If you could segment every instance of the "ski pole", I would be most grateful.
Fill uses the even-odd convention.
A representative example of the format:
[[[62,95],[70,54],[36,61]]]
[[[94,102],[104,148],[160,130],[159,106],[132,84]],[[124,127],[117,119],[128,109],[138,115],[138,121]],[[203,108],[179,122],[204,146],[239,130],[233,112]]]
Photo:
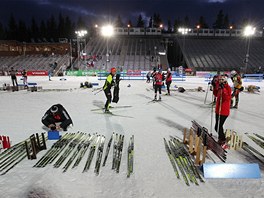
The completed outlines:
[[[212,91],[212,102],[211,106],[212,104],[211,109],[211,117],[210,130],[211,135],[212,134],[212,130],[213,120],[213,108],[214,104],[213,99],[214,101],[214,95]]]
[[[222,90],[221,88],[220,97],[220,102],[219,107],[218,120],[217,133],[218,134],[219,134],[220,126],[220,115],[221,111],[222,99]]]
[[[103,88],[100,89],[100,90],[94,93],[94,95],[95,95],[101,92],[102,90],[103,92]]]
[[[206,94],[204,101],[204,104],[206,104],[207,97],[209,89],[210,82],[208,82],[208,84]]]
[[[103,88],[104,87],[98,87],[100,88],[96,88],[92,90],[92,92],[96,91]]]

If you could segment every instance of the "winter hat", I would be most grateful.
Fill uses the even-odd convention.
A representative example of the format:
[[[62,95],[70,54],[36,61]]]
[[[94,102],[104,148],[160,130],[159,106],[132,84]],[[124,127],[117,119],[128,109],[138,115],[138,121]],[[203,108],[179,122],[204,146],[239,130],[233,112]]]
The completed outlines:
[[[238,73],[234,70],[231,71],[231,76],[233,76],[237,74]]]
[[[111,70],[111,73],[115,73],[116,72],[116,68],[112,67],[114,68],[111,68],[110,72]]]
[[[166,70],[169,72],[171,72],[171,69],[169,68]]]
[[[56,113],[58,111],[58,107],[55,105],[53,105],[50,110],[51,110],[52,113]]]
[[[228,80],[227,76],[223,75],[222,75],[220,79],[222,82],[227,82]]]

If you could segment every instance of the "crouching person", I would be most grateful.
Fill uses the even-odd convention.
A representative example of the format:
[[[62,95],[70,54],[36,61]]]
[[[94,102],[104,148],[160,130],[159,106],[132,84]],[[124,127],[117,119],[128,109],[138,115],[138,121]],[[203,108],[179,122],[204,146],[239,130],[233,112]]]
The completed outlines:
[[[73,124],[72,120],[69,115],[65,108],[60,104],[55,104],[48,109],[45,114],[42,118],[42,122],[44,125],[52,130],[59,129],[57,130],[62,129],[63,131],[67,131],[68,126],[71,124]],[[56,125],[57,122],[57,127]]]

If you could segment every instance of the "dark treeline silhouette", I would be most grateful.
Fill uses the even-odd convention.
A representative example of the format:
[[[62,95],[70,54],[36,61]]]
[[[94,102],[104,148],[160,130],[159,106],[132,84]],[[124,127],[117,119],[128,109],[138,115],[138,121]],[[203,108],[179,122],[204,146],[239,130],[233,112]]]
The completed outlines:
[[[8,21],[7,27],[4,27],[0,22],[0,40],[15,40],[23,42],[51,42],[58,41],[59,38],[72,38],[76,37],[74,32],[77,27],[85,27],[84,23],[80,17],[78,20],[76,25],[68,16],[64,16],[60,14],[57,19],[52,15],[46,21],[42,20],[38,23],[33,16],[29,25],[27,25],[23,20],[16,21],[12,13]]]
[[[52,14],[46,21],[42,20],[38,23],[34,17],[32,17],[30,24],[26,24],[25,22],[21,20],[17,21],[11,13],[6,28],[0,22],[0,40],[15,40],[23,42],[52,42],[57,41],[61,38],[66,38],[70,39],[76,37],[75,32],[76,29],[84,28],[84,29],[88,30],[90,37],[94,32],[92,26],[87,25],[81,17],[79,17],[76,23],[71,20],[69,16],[64,16],[60,13],[58,17],[54,17]],[[210,26],[208,25],[204,16],[200,16],[196,23],[192,25],[189,16],[185,16],[183,19],[177,18],[173,21],[170,19],[166,19],[166,25],[165,22],[158,13],[155,13],[150,17],[149,21],[144,21],[142,15],[139,15],[134,25],[130,19],[126,22],[123,21],[121,16],[119,14],[113,24],[117,27],[149,27],[158,28],[162,24],[164,28],[163,31],[164,32],[172,33],[177,31],[179,27],[184,27],[193,28],[197,27],[198,24],[200,28],[210,28]],[[218,29],[227,29],[232,25],[234,29],[234,23],[230,23],[228,14],[224,14],[223,10],[220,10],[216,16],[216,19],[211,28]],[[244,25],[248,20],[243,20]]]

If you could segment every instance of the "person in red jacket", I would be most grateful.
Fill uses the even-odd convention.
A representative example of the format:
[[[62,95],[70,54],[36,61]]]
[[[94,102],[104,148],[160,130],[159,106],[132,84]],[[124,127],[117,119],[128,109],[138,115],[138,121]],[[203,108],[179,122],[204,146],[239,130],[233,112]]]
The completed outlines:
[[[166,78],[166,79],[167,92],[169,92],[165,95],[170,95],[170,87],[172,80],[172,75],[171,70],[172,69],[168,68]]]
[[[231,89],[227,81],[227,76],[222,75],[219,79],[219,85],[217,95],[215,112],[216,116],[215,117],[216,121],[215,126],[215,131],[218,132],[218,142],[221,146],[222,145],[224,144],[226,140],[224,132],[223,126],[226,120],[229,115],[230,111],[231,95]]]
[[[155,95],[154,100],[157,100],[157,92],[159,89],[159,100],[161,100],[161,88],[163,84],[163,80],[162,71],[160,68],[158,74],[157,72],[154,78],[154,84],[155,82],[154,86],[155,90]]]
[[[216,99],[218,90],[219,82],[219,78],[221,77],[220,72],[219,70],[217,73],[213,78],[211,82],[213,94],[214,95],[213,104],[217,103],[216,102]]]

